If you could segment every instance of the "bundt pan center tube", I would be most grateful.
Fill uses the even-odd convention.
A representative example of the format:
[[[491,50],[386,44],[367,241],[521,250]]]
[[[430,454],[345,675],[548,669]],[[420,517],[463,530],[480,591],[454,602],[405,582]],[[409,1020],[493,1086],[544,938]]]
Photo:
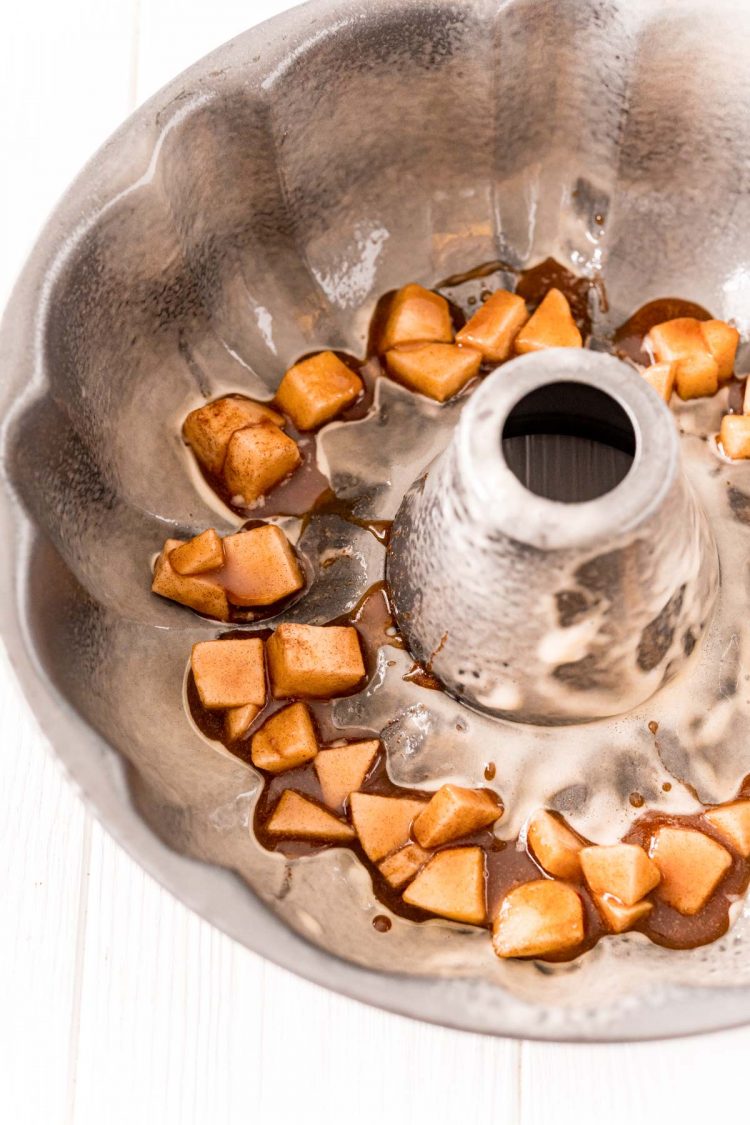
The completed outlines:
[[[463,412],[450,445],[406,496],[393,526],[387,573],[398,625],[413,654],[459,699],[489,713],[532,724],[586,721],[622,713],[642,703],[680,671],[686,661],[685,635],[698,641],[710,619],[718,588],[718,556],[708,524],[682,469],[678,436],[669,410],[623,362],[598,352],[555,349],[518,358],[485,380]],[[513,471],[518,469],[532,486],[539,476],[545,492],[566,490],[566,501],[536,494]]]
[[[241,623],[243,631],[350,620],[363,604],[382,606],[386,579],[409,651],[384,627],[365,687],[330,702],[330,742],[356,730],[380,741],[392,784],[427,793],[448,783],[493,790],[505,809],[493,830],[498,852],[512,853],[537,809],[551,810],[592,843],[621,841],[641,816],[690,817],[735,798],[750,770],[749,464],[722,458],[714,440],[730,391],[665,408],[637,371],[612,358],[616,331],[645,303],[678,296],[737,326],[743,340],[734,371],[748,371],[750,224],[750,10],[728,0],[315,0],[237,38],[187,70],[136,112],[84,169],[48,222],[19,280],[0,327],[1,626],[13,667],[57,755],[107,830],[172,893],[239,942],[315,982],[397,1012],[475,1031],[553,1040],[647,1038],[720,1028],[750,1020],[750,910],[738,896],[727,935],[695,949],[670,949],[635,931],[611,936],[566,964],[497,958],[486,930],[433,917],[421,923],[391,911],[387,933],[373,924],[387,909],[353,846],[292,857],[263,847],[252,827],[264,780],[253,766],[198,729],[185,705],[191,647],[228,629],[151,593],[151,563],[169,539],[237,532],[243,519],[206,485],[180,434],[188,413],[228,394],[269,403],[288,367],[322,348],[361,360],[381,298],[409,282],[436,289],[467,319],[487,290],[508,289],[552,259],[574,276],[587,346],[514,359],[441,404],[378,376],[366,416],[330,422],[304,443],[337,503],[274,517],[305,565],[310,585],[271,619]],[[395,519],[389,554],[376,533]],[[428,671],[448,690],[430,690]]]

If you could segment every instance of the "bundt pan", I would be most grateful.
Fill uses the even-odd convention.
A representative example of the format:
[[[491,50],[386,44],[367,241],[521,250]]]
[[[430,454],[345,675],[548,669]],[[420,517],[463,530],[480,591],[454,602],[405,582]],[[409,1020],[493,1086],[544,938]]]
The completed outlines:
[[[180,421],[201,401],[231,390],[266,399],[298,356],[324,346],[362,355],[377,298],[409,280],[431,285],[493,260],[517,269],[552,256],[577,274],[604,278],[608,301],[594,325],[594,352],[563,373],[554,355],[519,364],[517,390],[479,388],[456,429],[464,398],[440,407],[381,380],[371,416],[326,428],[317,452],[336,490],[362,519],[397,519],[391,576],[413,649],[433,647],[442,605],[469,648],[495,575],[497,543],[510,534],[517,568],[540,547],[631,551],[636,527],[650,582],[666,590],[677,566],[687,593],[673,611],[705,629],[696,654],[671,680],[622,681],[622,708],[613,694],[615,667],[600,698],[576,712],[540,688],[514,716],[514,692],[493,681],[482,695],[449,643],[437,669],[452,695],[405,684],[393,648],[364,692],[337,703],[337,721],[382,730],[394,781],[430,787],[462,776],[479,785],[490,746],[507,811],[498,831],[512,837],[531,807],[551,804],[597,840],[620,835],[635,814],[626,795],[637,788],[657,808],[664,776],[680,777],[671,800],[728,801],[750,769],[750,720],[741,653],[747,643],[748,506],[741,504],[744,467],[727,465],[690,433],[701,406],[680,415],[681,440],[667,412],[616,360],[596,354],[596,342],[652,297],[681,295],[750,330],[750,10],[734,0],[316,0],[239,37],[190,69],[143,106],[95,156],[56,209],[18,283],[2,324],[2,627],[18,677],[58,756],[104,825],[141,864],[184,902],[245,946],[313,981],[396,1012],[475,1031],[550,1039],[643,1039],[726,1027],[750,1020],[750,915],[740,902],[729,934],[712,945],[677,953],[632,934],[609,939],[571,963],[500,962],[482,930],[395,918],[387,935],[371,925],[381,907],[355,854],[337,848],[290,862],[260,846],[248,829],[261,782],[252,768],[204,739],[185,711],[183,688],[191,643],[217,634],[215,624],[150,594],[149,562],[167,537],[237,526],[232,514],[204,487],[180,438]],[[599,522],[543,522],[551,501],[523,495],[501,461],[499,430],[520,394],[560,377],[602,385],[628,416],[636,451],[633,471],[595,509]],[[309,521],[299,544],[314,572],[312,590],[282,618],[322,623],[349,611],[385,569],[384,549],[366,529],[329,512]],[[500,606],[488,596],[486,637],[472,674],[492,676],[497,631],[535,623],[532,605]],[[480,512],[453,557],[445,554],[457,510]],[[536,595],[555,580],[555,558],[527,574]],[[540,684],[524,644],[519,627],[518,674]],[[657,720],[665,733],[658,755],[646,720]],[[504,489],[511,508],[493,512],[493,488]],[[653,592],[644,586],[637,613],[646,622]],[[424,491],[409,489],[438,455]],[[633,639],[626,620],[617,638],[625,651]]]

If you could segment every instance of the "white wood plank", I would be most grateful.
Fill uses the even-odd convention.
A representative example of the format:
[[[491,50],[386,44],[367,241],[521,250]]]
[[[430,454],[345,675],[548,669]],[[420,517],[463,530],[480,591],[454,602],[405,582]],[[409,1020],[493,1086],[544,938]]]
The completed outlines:
[[[16,687],[4,650],[0,650],[0,787],[4,807],[0,819],[0,1119],[18,1125],[63,1125],[70,1095],[71,1053],[74,1049],[77,1006],[75,968],[83,953],[83,903],[91,820],[46,749],[45,742]]]

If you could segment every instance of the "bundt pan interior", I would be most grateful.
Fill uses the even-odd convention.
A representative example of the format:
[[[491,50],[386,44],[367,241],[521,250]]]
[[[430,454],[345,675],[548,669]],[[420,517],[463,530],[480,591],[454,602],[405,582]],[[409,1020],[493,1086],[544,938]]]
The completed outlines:
[[[484,933],[443,923],[397,920],[387,936],[372,927],[375,900],[368,876],[352,853],[336,849],[292,863],[260,847],[248,829],[260,782],[253,768],[210,746],[185,715],[183,686],[190,645],[217,633],[216,625],[150,594],[148,565],[167,537],[236,526],[191,469],[179,422],[199,402],[230,390],[267,398],[299,355],[327,346],[362,356],[372,312],[380,295],[410,280],[428,285],[494,260],[518,269],[552,256],[578,274],[604,277],[608,302],[595,327],[601,337],[650,298],[679,294],[750,330],[750,9],[731,0],[316,0],[241,36],[195,65],[143,106],[91,161],[53,214],[19,280],[2,324],[2,600],[2,630],[21,683],[60,759],[103,823],[140,863],[183,901],[247,947],[320,984],[398,1012],[474,1031],[553,1039],[638,1039],[725,1027],[750,1020],[750,913],[714,945],[680,953],[649,944],[636,934],[605,941],[573,963],[498,962]],[[359,499],[362,516],[392,519],[407,487],[446,444],[461,407],[437,407],[384,386],[373,417],[350,428],[332,427],[319,447],[337,492]],[[374,537],[331,514],[307,525],[309,557],[337,550],[337,565],[316,571],[310,602],[288,609],[282,619],[324,622],[353,608],[383,563]],[[737,776],[750,773],[748,717],[733,711],[732,746],[722,759],[722,736],[701,743],[700,772],[710,799],[728,799]],[[569,790],[582,766],[562,734],[544,743],[547,767]],[[636,776],[641,760],[623,737],[586,777]],[[390,720],[387,691],[374,709],[367,691],[342,707],[341,718]],[[747,619],[746,557],[739,544],[731,609],[739,623]],[[462,773],[438,737],[437,774]],[[403,731],[395,773],[407,771],[410,741]],[[481,717],[502,747],[506,720]],[[718,614],[739,652],[743,635]],[[722,654],[717,636],[705,652]],[[698,693],[707,715],[712,695]]]

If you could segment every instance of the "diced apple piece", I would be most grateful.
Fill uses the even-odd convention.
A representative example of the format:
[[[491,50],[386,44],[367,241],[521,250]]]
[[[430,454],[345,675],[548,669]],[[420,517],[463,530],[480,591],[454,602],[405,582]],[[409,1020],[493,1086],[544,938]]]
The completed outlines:
[[[675,377],[675,363],[657,363],[642,369],[642,376],[664,401],[669,404],[674,389]]]
[[[355,837],[351,827],[314,802],[291,790],[285,790],[266,826],[266,830],[271,836],[305,839],[318,842],[348,843]]]
[[[357,630],[350,626],[314,626],[282,623],[268,641],[267,650],[273,693],[276,698],[300,696],[328,698],[345,693],[358,686],[366,674]]]
[[[497,290],[486,300],[457,334],[456,342],[477,349],[487,362],[498,363],[507,359],[511,353],[514,341],[518,333],[530,317],[524,300],[519,295],[503,290]]]
[[[719,385],[718,374],[718,366],[714,358],[707,352],[696,354],[679,359],[674,362],[675,381],[675,388],[680,398],[686,400],[714,395],[718,390]]]
[[[370,860],[375,864],[408,842],[413,819],[424,809],[426,802],[408,798],[394,798],[356,792],[350,794],[351,819],[363,849]]]
[[[224,538],[225,567],[221,574],[221,580],[230,603],[239,606],[263,606],[270,605],[301,589],[304,584],[304,579],[293,549],[283,531],[275,524],[267,524]]]
[[[740,799],[712,809],[706,813],[705,817],[719,834],[744,858],[750,857],[750,799]]]
[[[420,343],[405,345],[386,352],[386,365],[391,375],[411,389],[442,403],[457,393],[478,373],[481,363],[481,354],[472,348],[440,343]]]
[[[554,880],[541,879],[531,881],[514,888],[503,899],[493,926],[493,949],[500,958],[540,957],[571,951],[584,940],[584,917],[582,901],[575,889],[568,884]]]
[[[267,423],[263,423],[237,430],[230,439],[224,466],[224,479],[227,487],[233,497],[237,497],[248,506],[259,499],[293,472],[301,462],[301,456],[297,444],[277,426]]]
[[[268,772],[277,773],[298,767],[314,759],[319,751],[315,728],[308,707],[302,703],[294,703],[273,714],[254,735],[251,744],[251,759],[255,766]]]
[[[486,920],[485,861],[483,849],[476,846],[444,849],[434,855],[407,888],[403,896],[404,903],[452,920],[481,926]]]
[[[171,552],[183,546],[182,541],[171,539],[165,542],[163,550],[155,565],[152,587],[152,592],[188,607],[203,615],[222,621],[228,620],[230,612],[228,600],[224,589],[215,578],[204,575],[182,575],[175,571],[171,563]]]
[[[743,399],[743,413],[750,416],[750,376],[745,376]]]
[[[650,849],[651,857],[661,873],[659,896],[670,906],[685,915],[693,915],[701,910],[728,870],[732,862],[730,853],[721,845],[698,830],[669,827],[662,827],[657,830],[652,840]]]
[[[229,442],[234,432],[245,427],[263,422],[267,422],[283,427],[284,419],[279,413],[261,404],[240,397],[224,397],[191,412],[183,424],[183,436],[204,468],[216,475],[220,474],[223,469]]]
[[[552,287],[515,339],[515,350],[518,355],[554,347],[582,347],[582,337],[573,317],[569,303],[563,293]]]
[[[451,784],[445,784],[435,793],[424,810],[413,823],[413,834],[415,839],[423,848],[433,848],[471,834],[493,823],[503,815],[503,807],[499,799],[489,791],[464,788]]]
[[[612,894],[629,907],[646,895],[660,882],[660,871],[642,847],[625,843],[605,846],[594,845],[583,848],[580,853],[580,860],[585,879],[594,895]]]
[[[750,415],[725,415],[722,419],[720,435],[720,443],[726,456],[736,460],[750,458]]]
[[[379,866],[379,870],[391,887],[399,889],[407,884],[429,860],[432,853],[423,849],[417,843],[409,842],[382,862]]]
[[[631,905],[626,905],[612,895],[606,894],[602,896],[594,896],[597,906],[611,932],[617,934],[625,932],[652,912],[653,903],[649,901],[641,901]]]
[[[735,359],[740,337],[736,328],[721,320],[709,320],[701,323],[701,329],[709,350],[717,364],[719,383],[726,382],[732,377]]]
[[[695,318],[683,317],[663,322],[652,327],[645,338],[644,343],[656,362],[669,362],[694,356],[709,353],[708,342],[703,332],[701,322]]]
[[[453,329],[448,302],[441,296],[417,284],[409,284],[398,291],[392,299],[380,343],[380,350],[384,352],[396,346],[414,342],[451,342],[453,338]]]
[[[193,645],[191,663],[195,684],[203,706],[208,710],[221,710],[251,704],[261,707],[265,704],[266,688],[263,647],[263,641],[258,638],[242,638],[199,642]]]
[[[325,351],[298,362],[286,372],[280,384],[276,397],[277,405],[288,414],[299,430],[313,430],[334,417],[360,395],[364,389],[362,379],[331,351]]]
[[[173,569],[180,575],[194,575],[216,570],[222,567],[224,560],[224,555],[221,538],[214,529],[209,529],[176,548],[170,553],[170,562]]]
[[[527,829],[527,842],[534,857],[545,872],[560,878],[574,880],[581,877],[580,853],[585,844],[559,817],[543,809],[537,811],[529,821]]]
[[[259,706],[252,704],[247,704],[240,707],[231,708],[226,711],[224,727],[226,740],[230,742],[237,742],[246,735],[261,710]]]
[[[315,762],[315,768],[321,787],[324,802],[332,808],[340,808],[352,792],[360,789],[377,755],[380,743],[375,739],[322,750],[318,755]]]

